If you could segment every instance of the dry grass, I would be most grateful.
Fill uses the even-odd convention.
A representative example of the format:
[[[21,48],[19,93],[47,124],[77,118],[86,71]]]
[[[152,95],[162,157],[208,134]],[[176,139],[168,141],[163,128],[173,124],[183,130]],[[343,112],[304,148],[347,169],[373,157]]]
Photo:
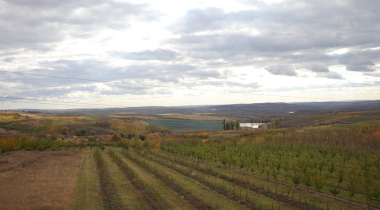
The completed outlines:
[[[74,151],[56,152],[19,151],[0,156],[0,201],[2,209],[71,209],[73,200],[77,176],[83,157],[83,152]]]

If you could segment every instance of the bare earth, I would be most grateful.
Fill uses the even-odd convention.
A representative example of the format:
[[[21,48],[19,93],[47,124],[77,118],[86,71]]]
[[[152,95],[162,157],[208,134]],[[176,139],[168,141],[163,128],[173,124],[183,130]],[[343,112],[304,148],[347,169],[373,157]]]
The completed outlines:
[[[79,151],[20,151],[4,154],[0,158],[0,209],[70,209],[73,201],[77,176],[79,171],[80,165],[83,159],[83,152]]]
[[[0,137],[18,136],[29,136],[27,135],[26,135],[17,131],[13,130],[6,129],[0,128]]]

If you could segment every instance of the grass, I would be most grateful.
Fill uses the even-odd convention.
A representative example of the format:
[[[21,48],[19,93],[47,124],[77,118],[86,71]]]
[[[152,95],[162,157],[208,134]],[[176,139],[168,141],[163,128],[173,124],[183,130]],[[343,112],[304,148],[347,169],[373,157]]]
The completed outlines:
[[[276,208],[281,206],[281,209],[294,209],[289,207],[284,204],[274,200],[271,197],[265,196],[266,193],[261,194],[253,191],[245,187],[239,186],[236,181],[228,181],[223,179],[218,176],[213,176],[202,172],[194,168],[178,164],[173,164],[173,168],[176,168],[177,170],[185,172],[188,171],[189,174],[195,174],[195,179],[203,179],[205,183],[209,183],[206,185],[214,185],[214,188],[221,192],[230,198],[243,203],[247,198],[254,203],[257,207],[261,206],[267,209]],[[156,156],[151,158],[157,161],[163,165],[167,165],[165,163],[173,162],[167,159],[161,159]],[[263,191],[260,189],[256,191]]]
[[[102,196],[105,209],[113,209],[117,210],[122,209],[126,209],[125,206],[121,205],[121,201],[119,196],[117,195],[116,186],[111,182],[111,178],[112,174],[110,174],[108,167],[102,156],[103,151],[102,153],[99,149],[97,149],[94,154],[95,159],[97,167],[97,171],[99,175],[101,194]]]
[[[138,179],[142,181],[146,186],[150,186],[155,189],[159,189],[159,192],[161,196],[165,201],[168,205],[169,210],[170,209],[179,209],[177,210],[186,209],[192,209],[191,205],[187,203],[172,190],[166,186],[163,182],[159,180],[152,174],[151,174],[144,169],[139,166],[135,163],[123,157],[122,159],[124,163],[128,165],[135,173],[138,177]]]
[[[119,196],[123,205],[128,207],[128,209],[134,209],[139,210],[148,209],[150,208],[146,205],[145,205],[141,198],[137,195],[139,195],[138,191],[134,188],[130,180],[122,173],[117,165],[111,159],[108,155],[104,154],[103,158],[106,163],[108,167],[109,173],[112,174],[110,181],[114,185],[117,192],[116,194]]]
[[[93,156],[93,152],[89,150],[86,150],[84,158],[78,176],[76,186],[75,196],[73,206],[73,210],[97,210],[103,209],[101,201],[100,203],[101,198],[99,193],[99,189],[97,186],[99,182],[97,173],[96,172],[96,167],[95,162]]]
[[[157,168],[157,169],[165,171],[173,176],[173,177],[186,191],[190,191],[194,195],[202,199],[202,201],[217,209],[229,209],[227,210],[234,209],[246,209],[245,207],[215,192],[210,190],[209,188],[204,185],[177,172],[169,168],[156,163],[145,158],[143,160]]]

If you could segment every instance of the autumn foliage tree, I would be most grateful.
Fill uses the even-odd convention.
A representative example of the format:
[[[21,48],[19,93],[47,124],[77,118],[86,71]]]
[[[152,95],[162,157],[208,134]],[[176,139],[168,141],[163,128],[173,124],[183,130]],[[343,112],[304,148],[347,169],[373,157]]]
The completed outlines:
[[[61,128],[61,133],[64,135],[68,135],[69,133],[69,128],[66,126],[65,126]]]
[[[112,142],[117,142],[121,140],[121,136],[118,134],[113,134],[110,139]]]

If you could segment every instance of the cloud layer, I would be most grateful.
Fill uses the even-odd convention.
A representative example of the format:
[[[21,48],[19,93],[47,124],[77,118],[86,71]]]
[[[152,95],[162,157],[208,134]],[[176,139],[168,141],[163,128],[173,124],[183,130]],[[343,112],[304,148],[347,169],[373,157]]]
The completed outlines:
[[[62,99],[76,101],[90,101],[99,98],[119,104],[123,102],[116,97],[137,97],[134,105],[146,105],[143,100],[154,101],[161,95],[170,96],[178,99],[178,104],[185,104],[189,101],[202,104],[188,98],[201,95],[199,90],[206,90],[216,103],[223,103],[227,95],[234,99],[237,92],[246,94],[253,91],[272,93],[278,90],[289,90],[290,95],[307,94],[296,89],[319,93],[319,89],[340,88],[339,95],[346,92],[352,94],[351,88],[359,88],[363,91],[376,91],[379,87],[377,82],[380,72],[380,15],[377,10],[380,6],[380,2],[372,0],[357,1],[351,0],[344,1],[334,0],[330,1],[286,0],[276,3],[261,1],[227,1],[218,3],[193,1],[182,3],[166,1],[174,8],[163,7],[155,1],[99,1],[77,0],[59,1],[37,0],[0,0],[0,71],[0,86],[5,97],[11,95],[44,99]],[[269,98],[259,98],[256,102],[265,102]],[[367,95],[350,95],[350,99]],[[331,100],[337,100],[332,91]],[[248,96],[241,96],[242,103]],[[29,74],[10,73],[15,71]]]

